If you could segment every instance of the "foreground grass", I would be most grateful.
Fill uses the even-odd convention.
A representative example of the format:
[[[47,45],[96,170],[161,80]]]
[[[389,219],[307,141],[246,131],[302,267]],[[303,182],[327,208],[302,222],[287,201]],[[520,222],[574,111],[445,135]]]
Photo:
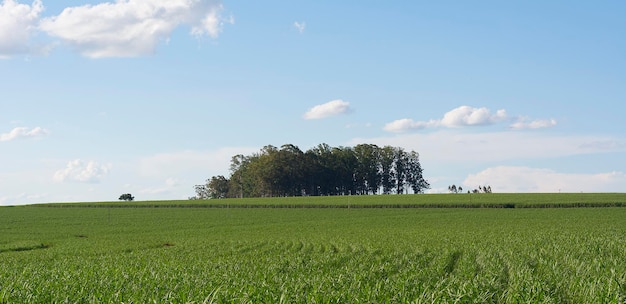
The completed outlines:
[[[62,203],[37,205],[43,207],[147,207],[180,208],[184,207],[199,208],[227,208],[231,207],[240,208],[544,208],[567,207],[626,207],[626,193],[496,193],[482,194],[436,194],[400,195],[341,196],[309,197],[254,198],[234,199],[199,200],[159,201],[131,202]]]
[[[400,209],[174,208],[51,208],[14,207],[0,209],[0,302],[107,302],[146,303],[151,302],[242,303],[430,303],[434,302],[575,303],[623,302],[626,297],[626,208],[490,209]]]

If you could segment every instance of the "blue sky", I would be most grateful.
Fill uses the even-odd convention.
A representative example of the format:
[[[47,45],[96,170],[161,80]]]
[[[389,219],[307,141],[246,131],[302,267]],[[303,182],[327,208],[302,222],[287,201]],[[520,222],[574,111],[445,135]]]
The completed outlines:
[[[227,175],[231,155],[254,153],[265,145],[294,144],[305,150],[323,142],[335,147],[367,143],[398,146],[419,152],[425,176],[432,183],[431,193],[446,192],[448,185],[456,184],[468,189],[487,184],[496,192],[624,192],[626,188],[626,124],[623,120],[626,100],[626,3],[622,1],[504,1],[270,1],[130,0],[110,2],[98,1],[28,1],[0,0],[0,205],[52,202],[116,200],[121,193],[132,193],[138,200],[183,199],[193,195],[193,186],[217,174]]]

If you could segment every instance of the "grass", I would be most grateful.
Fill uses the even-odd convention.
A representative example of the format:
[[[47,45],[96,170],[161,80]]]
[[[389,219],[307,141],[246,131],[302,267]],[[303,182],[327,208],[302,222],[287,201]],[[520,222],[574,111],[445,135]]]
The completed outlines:
[[[43,208],[39,206],[0,208],[0,303],[82,302],[87,303],[113,302],[140,303],[154,302],[199,303],[428,303],[436,302],[487,303],[618,303],[626,300],[626,208],[487,208],[173,208],[170,202],[134,202],[139,206],[163,204],[172,208],[85,208]],[[367,197],[352,197],[351,204],[379,204]],[[323,197],[319,202],[322,206],[336,201]],[[599,196],[607,201],[615,200],[611,195]],[[307,201],[303,198],[293,200],[289,203]]]
[[[38,205],[45,207],[68,207],[72,206],[87,207],[147,207],[180,208],[184,207],[199,208],[340,208],[544,208],[567,207],[626,207],[626,193],[526,193],[522,194],[502,193],[493,193],[487,194],[481,193],[479,194],[432,194],[410,195],[385,195],[351,196],[303,197],[257,198],[231,199],[203,200],[124,202],[71,203],[59,203]]]

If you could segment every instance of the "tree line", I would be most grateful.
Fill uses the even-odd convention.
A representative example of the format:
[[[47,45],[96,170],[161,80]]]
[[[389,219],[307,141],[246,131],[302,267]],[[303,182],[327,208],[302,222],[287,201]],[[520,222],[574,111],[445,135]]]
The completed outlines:
[[[230,165],[230,174],[228,178],[222,175],[214,176],[207,180],[206,184],[194,186],[196,195],[190,199],[260,197],[350,195],[387,194],[418,193],[430,188],[428,181],[424,179],[418,153],[414,151],[407,152],[403,148],[387,146],[381,147],[371,144],[360,144],[353,147],[332,147],[326,144],[320,144],[304,152],[294,145],[286,144],[278,148],[271,145],[265,146],[257,153],[246,156],[240,154],[232,157]]]
[[[492,193],[492,191],[491,186],[486,185],[484,186],[479,186],[478,189],[468,190],[467,193]],[[448,191],[451,193],[463,193],[463,189],[462,186],[457,186],[453,184],[454,185],[448,186]]]

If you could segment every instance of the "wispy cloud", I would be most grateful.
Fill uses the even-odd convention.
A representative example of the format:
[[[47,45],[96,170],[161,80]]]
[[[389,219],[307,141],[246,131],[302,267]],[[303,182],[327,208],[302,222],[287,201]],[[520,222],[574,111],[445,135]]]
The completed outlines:
[[[0,58],[6,58],[13,55],[29,53],[31,48],[31,38],[36,31],[40,15],[44,8],[40,0],[35,0],[31,5],[18,3],[13,0],[4,0],[0,5]]]
[[[305,22],[301,22],[296,21],[293,25],[299,32],[299,33],[303,33],[306,27],[306,23]]]
[[[0,206],[5,206],[12,205],[33,203],[40,202],[44,200],[48,197],[48,193],[34,194],[20,193],[19,195],[13,196],[6,196],[0,197]]]
[[[499,109],[494,113],[489,109],[484,107],[476,108],[469,106],[460,106],[444,114],[441,119],[433,119],[426,121],[417,121],[407,118],[396,120],[386,124],[383,129],[389,132],[399,133],[413,130],[417,130],[440,127],[449,128],[453,128],[477,126],[486,126],[507,121],[512,122],[509,127],[512,130],[537,129],[555,126],[557,122],[553,119],[547,120],[531,120],[526,117],[520,117],[516,119],[509,118],[505,109]]]
[[[246,155],[258,151],[258,148],[242,147],[227,147],[216,150],[210,151],[199,151],[195,150],[179,151],[167,153],[161,153],[142,158],[139,163],[139,171],[140,175],[153,178],[170,178],[173,176],[186,176],[194,178],[197,176],[198,180],[193,182],[201,183],[206,179],[213,175],[228,175],[231,158],[235,155],[240,154]]]
[[[580,174],[562,173],[549,169],[518,166],[498,166],[483,170],[475,174],[470,174],[463,183],[467,187],[476,187],[479,185],[491,185],[494,192],[608,192],[612,192],[618,189],[623,189],[623,185],[626,184],[626,175],[622,172],[611,172],[588,174]]]
[[[505,131],[499,132],[492,132],[470,133],[451,129],[425,133],[406,133],[387,137],[371,138],[356,138],[350,141],[348,145],[354,145],[365,142],[383,146],[386,145],[397,146],[418,151],[425,161],[443,164],[448,164],[452,162],[496,162],[520,159],[543,159],[567,156],[626,151],[626,139],[606,136],[572,135],[567,136],[526,131],[512,132]]]
[[[419,130],[424,129],[428,127],[433,127],[437,125],[437,121],[433,120],[428,122],[420,121],[415,121],[412,119],[406,118],[398,119],[386,124],[383,129],[386,131],[391,132],[397,133],[406,132],[412,130]]]
[[[0,134],[0,142],[9,141],[22,138],[32,138],[44,136],[50,133],[45,129],[40,127],[32,128],[32,129],[25,127],[17,127],[7,133]]]
[[[557,121],[554,119],[546,119],[530,120],[527,118],[523,117],[519,118],[517,122],[512,123],[509,127],[513,130],[538,129],[549,128],[557,125]]]
[[[159,186],[155,187],[141,189],[140,188],[139,193],[144,194],[163,194],[170,193],[177,188],[181,186],[181,184],[179,180],[175,178],[170,177],[165,180],[164,184]]]
[[[303,117],[308,120],[316,119],[320,119],[347,113],[351,112],[350,103],[339,99],[337,100],[333,100],[329,102],[323,104],[317,105],[311,108],[305,113]]]
[[[53,179],[58,182],[74,182],[93,183],[97,183],[110,172],[111,165],[102,165],[94,161],[85,161],[80,159],[76,159],[68,162],[65,168],[55,172]]]

